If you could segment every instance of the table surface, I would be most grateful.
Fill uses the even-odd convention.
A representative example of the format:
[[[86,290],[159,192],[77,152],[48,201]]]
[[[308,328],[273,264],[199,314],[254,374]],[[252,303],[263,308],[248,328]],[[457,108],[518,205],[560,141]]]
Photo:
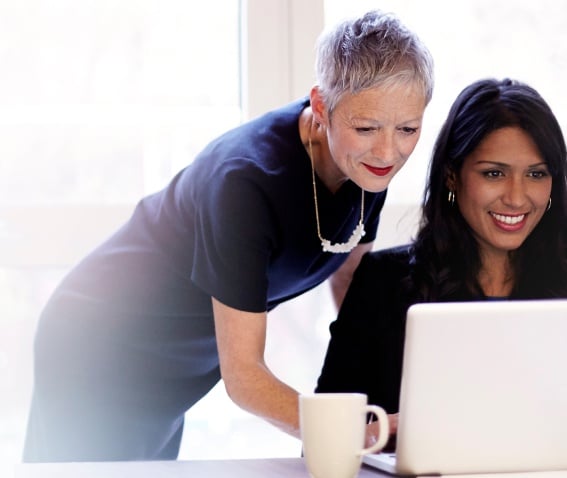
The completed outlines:
[[[272,458],[268,459],[244,459],[173,461],[111,462],[79,463],[58,463],[18,464],[15,468],[14,478],[168,478],[309,478],[309,474],[306,469],[302,458]],[[377,478],[391,476],[363,465],[357,478]]]
[[[84,463],[57,463],[19,464],[15,466],[13,478],[190,478],[310,478],[302,458],[270,458],[268,459],[245,459],[170,461],[104,462]],[[567,471],[560,471],[466,475],[447,475],[443,478],[567,478]],[[392,475],[362,465],[357,478],[392,478]]]

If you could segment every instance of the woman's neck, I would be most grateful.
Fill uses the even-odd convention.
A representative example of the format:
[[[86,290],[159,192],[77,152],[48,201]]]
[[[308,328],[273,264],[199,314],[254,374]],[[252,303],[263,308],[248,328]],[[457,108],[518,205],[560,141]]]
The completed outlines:
[[[508,255],[497,257],[494,257],[489,260],[483,260],[483,265],[479,273],[478,281],[485,296],[490,297],[506,297],[510,295],[514,286],[514,280],[512,267]]]
[[[331,193],[335,193],[348,178],[340,171],[332,159],[327,140],[326,129],[322,125],[315,122],[311,107],[307,107],[302,112],[299,119],[299,129],[301,140],[308,154],[311,158],[316,173],[319,178]]]

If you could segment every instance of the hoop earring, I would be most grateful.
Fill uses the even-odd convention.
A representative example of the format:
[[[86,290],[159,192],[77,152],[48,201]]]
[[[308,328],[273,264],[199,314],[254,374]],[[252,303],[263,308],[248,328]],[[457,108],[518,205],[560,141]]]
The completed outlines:
[[[455,200],[455,194],[453,191],[449,190],[448,196],[447,199],[451,207],[452,205],[453,207]]]
[[[549,211],[551,207],[551,203],[552,203],[551,197],[550,196],[548,203],[548,207],[547,205],[546,211]]]

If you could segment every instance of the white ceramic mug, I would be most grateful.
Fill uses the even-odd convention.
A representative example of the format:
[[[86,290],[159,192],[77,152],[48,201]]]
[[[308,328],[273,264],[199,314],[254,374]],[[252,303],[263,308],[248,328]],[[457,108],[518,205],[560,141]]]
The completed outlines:
[[[361,466],[362,455],[370,453],[378,453],[386,444],[389,437],[389,424],[386,412],[380,407],[367,404],[367,395],[358,393],[317,393],[299,395],[300,428],[305,462],[310,475],[314,478],[352,478],[356,476]],[[377,442],[368,448],[364,448],[365,435],[368,413],[374,414],[378,417],[379,425],[379,436]]]

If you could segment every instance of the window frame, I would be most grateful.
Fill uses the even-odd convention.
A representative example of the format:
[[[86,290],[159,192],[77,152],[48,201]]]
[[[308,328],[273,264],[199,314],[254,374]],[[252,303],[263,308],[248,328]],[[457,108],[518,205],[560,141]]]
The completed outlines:
[[[312,46],[324,23],[323,0],[312,0],[305,2],[298,0],[241,0],[241,94],[242,122],[308,93],[314,81],[314,51]],[[16,204],[0,204],[0,267],[19,268],[48,267],[69,268],[129,217],[135,204]]]

